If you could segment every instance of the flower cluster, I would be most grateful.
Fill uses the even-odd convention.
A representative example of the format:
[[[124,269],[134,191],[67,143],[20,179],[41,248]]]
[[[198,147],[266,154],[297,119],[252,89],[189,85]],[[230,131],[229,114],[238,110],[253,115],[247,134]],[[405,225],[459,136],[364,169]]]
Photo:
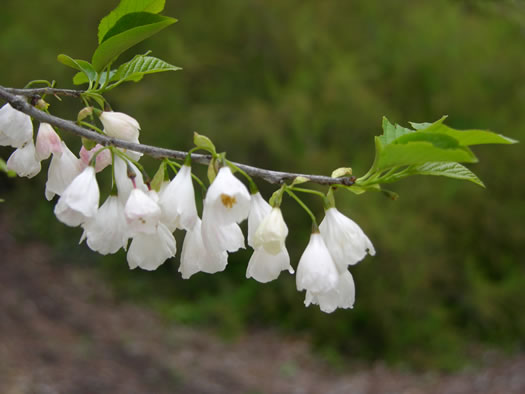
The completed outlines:
[[[40,124],[35,143],[31,118],[6,104],[0,111],[0,145],[8,145],[16,148],[7,162],[8,169],[15,171],[19,176],[34,177],[41,169],[41,161],[50,158],[45,194],[48,201],[59,196],[53,212],[59,220],[70,227],[80,226],[83,230],[81,241],[85,240],[89,248],[104,255],[126,250],[129,267],[153,271],[176,254],[177,248],[173,232],[180,229],[186,232],[181,252],[179,272],[185,280],[198,272],[213,273],[224,271],[228,263],[228,254],[245,247],[245,239],[239,223],[248,220],[247,244],[254,249],[246,270],[246,277],[264,283],[277,279],[282,270],[294,274],[286,246],[288,230],[280,208],[281,198],[273,199],[268,204],[254,186],[252,194],[234,174],[226,161],[218,168],[204,198],[202,219],[197,210],[190,160],[186,160],[172,180],[164,176],[161,182],[154,189],[143,175],[139,162],[141,154],[98,145],[88,149],[82,147],[77,158],[49,124]],[[372,243],[357,224],[337,210],[334,206],[329,206],[318,229],[314,230],[297,266],[296,283],[298,291],[306,290],[305,305],[317,304],[323,312],[332,313],[336,308],[353,308],[355,293],[354,281],[348,267],[375,253]],[[106,135],[132,142],[139,143],[140,124],[128,115],[116,112],[102,112],[99,117]],[[96,175],[111,164],[114,183],[112,192],[99,207],[100,193]]]

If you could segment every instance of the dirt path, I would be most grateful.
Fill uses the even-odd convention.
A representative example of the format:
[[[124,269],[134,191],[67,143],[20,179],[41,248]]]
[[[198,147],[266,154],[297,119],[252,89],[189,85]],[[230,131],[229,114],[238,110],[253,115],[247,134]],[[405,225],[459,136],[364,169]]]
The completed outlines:
[[[227,345],[208,333],[174,325],[166,325],[152,312],[128,303],[117,302],[109,289],[93,271],[73,265],[52,264],[49,249],[40,243],[18,246],[0,224],[0,394],[40,394],[65,393],[69,394],[196,393],[349,393],[362,394],[389,393],[489,393],[502,394],[525,393],[525,355],[492,363],[491,367],[446,376],[406,374],[380,366],[337,374],[309,352],[307,344],[272,333],[254,333]]]

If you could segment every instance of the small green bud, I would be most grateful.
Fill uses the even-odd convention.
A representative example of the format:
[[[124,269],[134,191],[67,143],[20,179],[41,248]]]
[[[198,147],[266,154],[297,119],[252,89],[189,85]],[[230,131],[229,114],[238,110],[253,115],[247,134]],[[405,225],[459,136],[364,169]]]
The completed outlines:
[[[210,152],[210,153],[215,154],[216,150],[215,146],[211,140],[207,137],[196,132],[194,132],[194,143],[196,147],[203,149]]]
[[[93,107],[86,107],[79,111],[79,112],[77,116],[77,121],[81,121],[87,117],[92,115],[93,113]]]
[[[342,177],[351,176],[352,174],[352,169],[348,167],[340,167],[332,172],[331,177],[334,178],[338,178]]]

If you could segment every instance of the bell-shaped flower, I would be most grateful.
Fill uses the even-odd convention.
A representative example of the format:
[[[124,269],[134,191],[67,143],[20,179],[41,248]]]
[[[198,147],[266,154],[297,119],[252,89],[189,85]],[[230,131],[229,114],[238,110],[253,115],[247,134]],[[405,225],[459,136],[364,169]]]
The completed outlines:
[[[95,169],[97,173],[100,172],[112,163],[112,158],[110,149],[105,149],[101,144],[95,144],[97,145],[88,151],[83,145],[79,153],[80,158],[83,168],[87,167],[90,163],[94,155],[97,154],[95,161]]]
[[[355,287],[353,277],[346,269],[339,277],[336,287],[330,291],[317,293],[309,291],[307,291],[305,299],[305,306],[309,306],[311,304],[319,305],[321,310],[326,313],[331,313],[338,308],[348,309],[353,307],[355,299]]]
[[[35,146],[32,139],[31,139],[22,146],[23,147],[18,148],[12,153],[7,162],[7,168],[17,173],[18,176],[24,177],[31,178],[38,174],[41,169],[41,165],[39,161],[36,156]]]
[[[93,217],[97,213],[100,194],[94,168],[90,166],[83,170],[71,183],[64,191],[57,204],[54,211],[58,219],[65,224],[71,226],[77,226],[83,223],[89,218]]]
[[[277,279],[281,271],[288,270],[292,275],[294,271],[290,264],[290,257],[285,247],[276,254],[269,253],[262,247],[255,250],[251,257],[247,268],[246,277],[248,278],[252,278],[262,283],[266,283],[271,281]]]
[[[124,160],[116,155],[115,154],[114,167],[113,169],[115,177],[115,182],[117,186],[119,199],[125,204],[128,199],[131,192],[136,188],[146,192],[148,189],[143,180],[142,172],[133,164]],[[133,173],[133,180],[129,177],[128,170],[128,165]]]
[[[47,123],[40,123],[36,139],[36,156],[40,161],[48,159],[52,153],[55,154],[62,154],[62,145],[61,140],[59,136],[55,131],[51,125]]]
[[[139,267],[145,270],[155,270],[164,262],[169,258],[175,256],[176,252],[176,241],[169,229],[163,223],[159,223],[153,233],[138,233],[133,238],[127,253],[127,260],[130,268],[133,269]]]
[[[368,254],[375,255],[375,250],[370,240],[356,223],[341,213],[334,206],[325,211],[325,217],[319,227],[322,236],[336,264],[341,272],[345,271],[349,265],[353,265],[362,260]]]
[[[104,111],[99,118],[104,127],[104,132],[109,136],[131,142],[138,143],[140,128],[138,121],[132,117],[126,114],[120,112]]]
[[[248,219],[248,245],[254,247],[254,237],[257,229],[262,221],[270,212],[272,208],[263,198],[259,192],[251,195],[250,208]]]
[[[124,206],[118,198],[119,197],[113,195],[108,197],[102,206],[98,210],[94,217],[90,218],[82,225],[84,232],[82,239],[87,238],[87,243],[90,249],[104,255],[116,253],[121,248],[126,249],[129,237],[128,224],[124,212]]]
[[[285,247],[285,240],[288,234],[288,228],[284,221],[280,207],[274,207],[270,212],[263,220],[257,229],[253,240],[254,248],[264,248],[266,252],[275,255],[281,252]]]
[[[159,193],[159,204],[162,210],[162,220],[168,227],[172,231],[178,228],[188,230],[193,228],[198,218],[197,210],[195,200],[195,196],[191,173],[191,167],[184,164],[173,180],[163,187]]]
[[[130,233],[134,235],[140,233],[153,234],[157,232],[157,225],[160,221],[161,217],[161,210],[158,204],[158,195],[153,191],[146,192],[136,187],[131,193],[125,205],[125,214],[129,227]]]
[[[319,232],[312,233],[308,244],[300,259],[297,269],[296,280],[297,290],[306,290],[315,293],[325,293],[334,289],[338,283],[339,275],[335,264],[323,239]]]
[[[235,223],[225,224],[221,224],[210,210],[205,207],[203,212],[203,216],[201,230],[202,238],[206,246],[212,254],[219,254],[224,251],[233,252],[245,247],[244,236],[240,227]]]
[[[7,102],[0,110],[0,146],[11,146],[15,148],[20,148],[22,147],[33,138],[33,127],[30,116],[27,115],[15,109]]]
[[[75,177],[79,175],[82,170],[81,168],[79,159],[70,151],[66,144],[62,140],[61,147],[61,153],[54,153],[48,171],[48,179],[46,185],[45,195],[47,200],[49,201],[56,195],[62,195],[67,186],[72,182]]]
[[[225,166],[220,169],[216,177],[208,189],[204,203],[205,207],[209,212],[213,212],[213,216],[218,224],[226,225],[233,223],[239,223],[248,217],[250,209],[250,195],[247,189],[242,182],[237,179],[232,173],[229,167]]]
[[[201,221],[198,217],[193,227],[193,228],[187,231],[184,241],[181,254],[181,261],[179,269],[183,279],[187,279],[197,272],[204,272],[212,274],[224,270],[227,264],[228,255],[226,251],[221,251],[217,253],[212,253],[206,246],[202,238],[201,229]]]

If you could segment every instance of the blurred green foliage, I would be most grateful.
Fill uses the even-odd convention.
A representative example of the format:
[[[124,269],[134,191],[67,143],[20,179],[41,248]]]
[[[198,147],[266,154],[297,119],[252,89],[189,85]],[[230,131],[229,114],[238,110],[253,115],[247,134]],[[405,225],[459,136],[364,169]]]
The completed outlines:
[[[108,96],[114,108],[138,118],[143,128],[141,142],[180,149],[191,148],[193,130],[209,136],[230,159],[273,169],[329,174],[335,167],[352,166],[357,177],[367,170],[373,158],[373,136],[380,134],[382,115],[397,123],[433,121],[448,113],[451,127],[491,129],[521,141],[525,140],[525,55],[524,14],[506,13],[505,4],[482,1],[381,1],[220,0],[214,1],[169,1],[165,14],[179,18],[179,23],[141,45],[139,51],[153,50],[153,54],[185,70],[167,73],[116,89]],[[361,225],[379,252],[352,269],[357,289],[355,309],[326,315],[315,307],[303,308],[304,294],[296,293],[294,277],[284,272],[279,280],[265,286],[243,278],[250,251],[233,254],[226,272],[214,275],[199,274],[184,282],[177,273],[178,260],[170,261],[155,273],[128,271],[124,253],[103,258],[75,244],[82,231],[67,228],[53,219],[53,205],[43,199],[45,175],[30,181],[1,177],[2,209],[14,212],[18,224],[15,231],[22,239],[40,238],[55,245],[57,256],[101,266],[121,294],[145,302],[177,321],[210,327],[230,337],[254,327],[276,327],[292,335],[304,335],[327,354],[386,360],[399,364],[426,367],[455,368],[463,362],[473,346],[486,345],[515,350],[525,346],[525,226],[523,147],[519,145],[481,147],[474,149],[482,162],[471,167],[487,185],[487,191],[462,181],[417,177],[390,186],[402,196],[395,203],[379,195],[338,194],[338,206]],[[0,15],[0,85],[22,87],[29,79],[56,79],[61,87],[71,87],[72,71],[55,62],[58,52],[89,60],[97,42],[96,29],[99,21],[118,1],[65,2],[57,0],[17,2],[6,0]],[[309,218],[291,202],[285,202],[283,211],[290,229],[288,244],[294,263],[308,242]],[[81,104],[67,99],[61,104],[51,99],[53,113],[74,119]],[[311,206],[321,213],[321,202],[309,199]],[[266,198],[273,189],[259,182]],[[144,159],[153,175],[155,161]]]

